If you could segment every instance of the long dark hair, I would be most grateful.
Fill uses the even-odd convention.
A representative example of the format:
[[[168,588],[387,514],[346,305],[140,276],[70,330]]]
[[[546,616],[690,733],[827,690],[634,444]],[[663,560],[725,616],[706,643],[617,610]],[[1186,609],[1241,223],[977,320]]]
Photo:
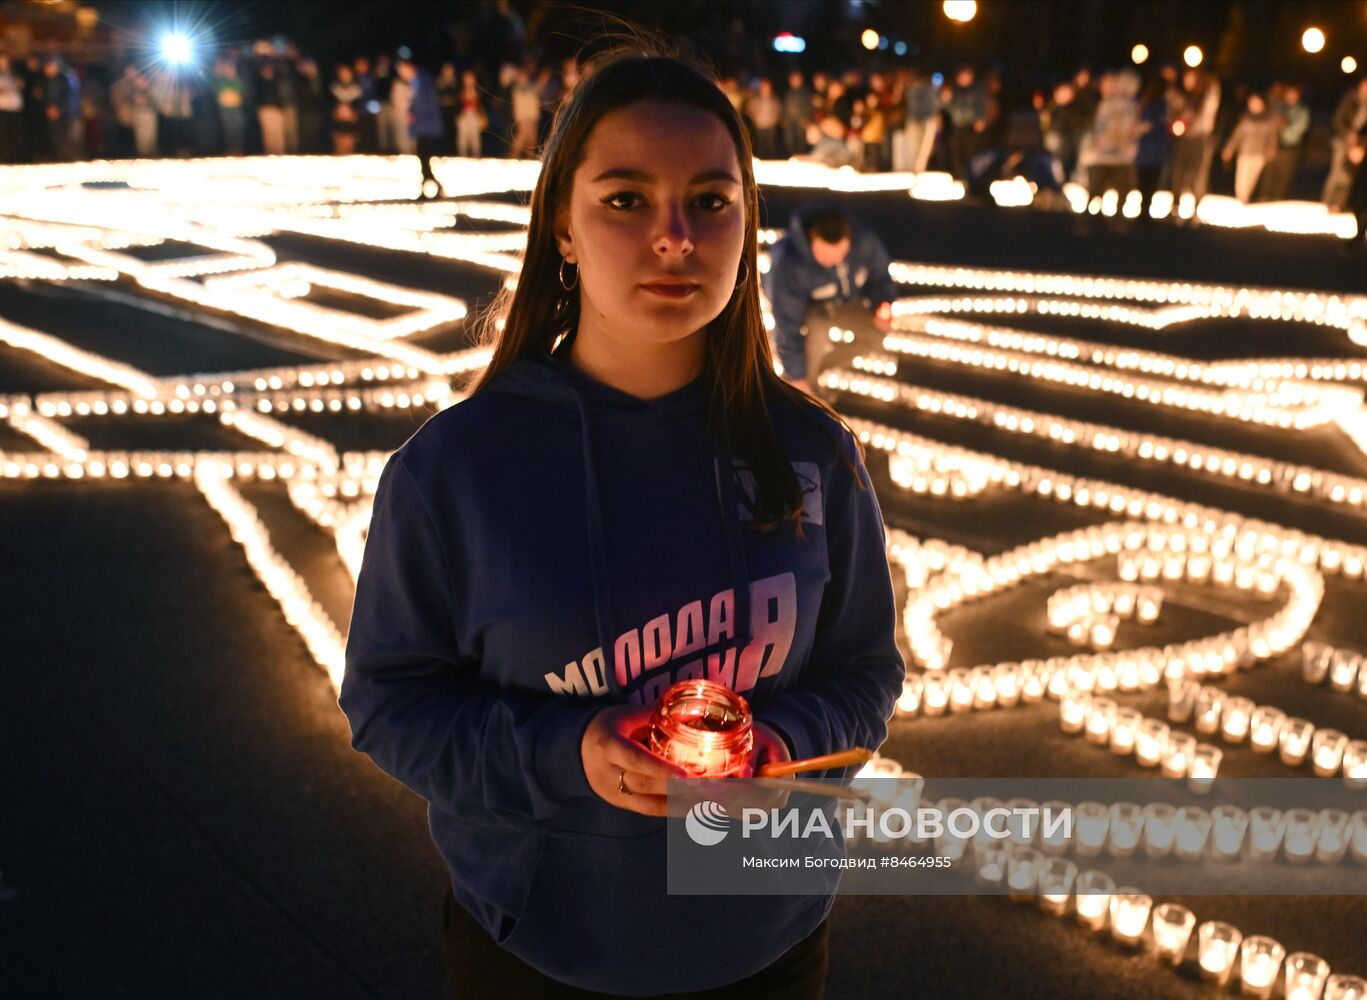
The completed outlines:
[[[744,276],[720,314],[707,326],[706,359],[711,372],[709,418],[714,435],[719,407],[725,413],[736,457],[748,463],[756,485],[752,525],[768,531],[787,521],[801,539],[802,491],[790,462],[778,444],[765,403],[766,398],[785,398],[801,409],[822,411],[849,430],[834,410],[777,377],[760,307],[757,260],[758,192],[748,131],[711,71],[694,58],[637,29],[628,43],[618,42],[582,62],[580,83],[556,114],[541,157],[542,167],[532,198],[527,245],[515,289],[503,288],[485,313],[480,340],[495,347],[491,361],[470,390],[474,395],[522,358],[548,352],[562,335],[578,328],[579,296],[563,290],[558,276],[562,261],[554,236],[555,211],[569,204],[573,175],[585,156],[586,141],[594,125],[610,112],[635,103],[650,100],[684,104],[710,113],[724,124],[735,145],[741,176],[746,219],[742,260]]]

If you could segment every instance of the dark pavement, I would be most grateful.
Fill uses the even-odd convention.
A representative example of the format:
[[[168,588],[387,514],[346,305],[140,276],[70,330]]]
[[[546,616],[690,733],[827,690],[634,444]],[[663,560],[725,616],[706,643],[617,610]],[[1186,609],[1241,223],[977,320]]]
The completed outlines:
[[[219,518],[187,483],[0,482],[0,797],[0,869],[17,898],[0,902],[0,999],[107,997],[440,997],[443,988],[439,917],[445,872],[427,835],[422,802],[353,752],[331,685],[253,574]],[[1188,976],[1094,939],[1075,925],[996,898],[840,898],[832,915],[831,1000],[882,997],[1195,997],[1212,995]],[[846,197],[881,231],[895,258],[1367,292],[1363,266],[1326,239],[1207,229],[1194,232],[975,206],[918,203],[892,195]],[[250,338],[66,289],[0,283],[0,314],[158,373],[231,369],[337,355],[307,338]],[[1053,705],[945,719],[895,720],[886,753],[926,775],[1133,775],[1135,768],[1058,731]],[[978,427],[850,404],[849,411],[968,446],[1158,490],[1362,542],[1367,519],[1210,483],[1195,475],[1155,473]],[[1219,918],[1324,956],[1337,970],[1367,974],[1367,903],[1358,898],[1186,899],[1201,920]],[[896,496],[876,460],[872,466],[889,521],[913,532],[997,550],[1098,519],[1085,511],[1010,495],[959,505]],[[1308,354],[1367,357],[1333,332],[1282,324],[1211,322],[1161,334],[1094,324],[1084,335],[1202,357]],[[1192,437],[1217,433],[1216,424],[928,364],[915,366],[916,381],[1048,410]],[[1057,642],[1038,630],[1050,579],[945,617],[946,631],[981,661],[1052,654]],[[271,238],[280,253],[424,288],[488,296],[488,277],[456,264],[296,237]],[[281,486],[256,485],[246,491],[325,605],[343,626],[349,584],[327,538],[288,506]],[[1290,659],[1239,677],[1229,688],[1367,737],[1367,702],[1301,684]],[[1299,440],[1240,428],[1228,445],[1363,474],[1363,457],[1327,435]],[[1313,636],[1363,649],[1363,585],[1332,582]],[[114,420],[74,430],[105,441],[147,434],[170,447],[215,447],[218,428],[188,420],[152,426]],[[0,348],[0,394],[94,386],[89,381]],[[414,429],[408,414],[350,421],[333,429],[344,447],[397,447]],[[1219,617],[1175,601],[1159,627],[1171,642],[1211,628]],[[801,192],[766,191],[767,224],[784,225]],[[1267,764],[1249,754],[1227,754],[1230,774]],[[328,438],[328,421],[307,417],[297,424]],[[1153,713],[1159,694],[1125,701]]]

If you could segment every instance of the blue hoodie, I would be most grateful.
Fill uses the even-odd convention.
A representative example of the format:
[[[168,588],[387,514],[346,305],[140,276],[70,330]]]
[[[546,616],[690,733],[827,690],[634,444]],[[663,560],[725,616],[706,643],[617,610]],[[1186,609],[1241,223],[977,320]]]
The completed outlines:
[[[852,476],[845,457],[858,459],[853,440],[834,419],[784,401],[770,406],[778,440],[805,484],[804,542],[789,528],[763,533],[746,530],[747,472],[732,463],[724,420],[716,447],[707,429],[707,373],[672,393],[647,402],[587,378],[565,359],[562,350],[519,361],[478,394],[433,417],[389,460],[380,482],[355,600],[340,698],[355,748],[428,801],[430,832],[449,869],[455,897],[505,949],[555,979],[586,989],[637,996],[704,989],[741,979],[765,967],[816,928],[831,906],[830,896],[675,896],[666,894],[666,820],[618,809],[595,796],[584,775],[579,746],[592,714],[613,703],[651,704],[675,680],[705,675],[739,691],[799,758],[882,741],[905,670],[894,640],[895,613],[880,510],[862,463]]]
[[[770,266],[763,283],[775,320],[775,343],[786,377],[806,378],[807,370],[803,326],[810,301],[843,301],[862,296],[873,307],[896,299],[895,286],[889,274],[889,255],[877,234],[856,219],[851,219],[850,249],[844,261],[832,269],[824,267],[814,259],[804,225],[807,214],[823,206],[812,204],[801,207],[792,215],[788,232],[770,251]]]

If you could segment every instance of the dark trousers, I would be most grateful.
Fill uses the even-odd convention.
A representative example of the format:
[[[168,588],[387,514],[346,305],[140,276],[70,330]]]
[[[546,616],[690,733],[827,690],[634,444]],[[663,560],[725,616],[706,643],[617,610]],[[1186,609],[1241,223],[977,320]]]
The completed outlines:
[[[425,193],[427,181],[431,181],[435,185],[438,195],[443,191],[432,170],[431,163],[432,157],[441,155],[442,137],[434,137],[418,136],[416,140],[416,152],[420,162],[423,189]]]
[[[512,1000],[611,1000],[611,995],[582,990],[551,979],[502,948],[455,899],[448,884],[443,909],[445,956],[448,979],[453,1000],[480,1000],[495,996]],[[809,937],[797,943],[767,967],[740,981],[710,990],[662,996],[658,1000],[823,1000],[827,973],[827,921],[823,921]],[[637,961],[636,957],[624,955],[622,961]]]

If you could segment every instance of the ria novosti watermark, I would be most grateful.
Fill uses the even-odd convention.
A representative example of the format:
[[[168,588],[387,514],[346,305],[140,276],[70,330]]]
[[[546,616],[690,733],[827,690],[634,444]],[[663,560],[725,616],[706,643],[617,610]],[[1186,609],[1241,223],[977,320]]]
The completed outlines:
[[[961,779],[881,778],[849,787],[813,782],[778,803],[762,782],[671,782],[667,888],[672,893],[699,894],[1022,894],[1096,891],[1094,886],[1130,886],[1152,893],[1283,895],[1367,895],[1367,800],[1340,782],[1322,779],[1220,779],[1196,792],[1187,782],[1160,779]]]

